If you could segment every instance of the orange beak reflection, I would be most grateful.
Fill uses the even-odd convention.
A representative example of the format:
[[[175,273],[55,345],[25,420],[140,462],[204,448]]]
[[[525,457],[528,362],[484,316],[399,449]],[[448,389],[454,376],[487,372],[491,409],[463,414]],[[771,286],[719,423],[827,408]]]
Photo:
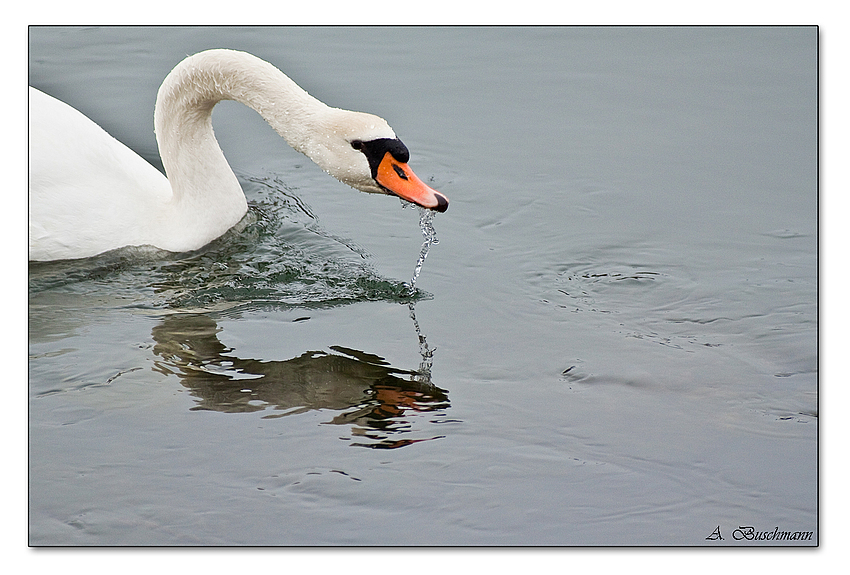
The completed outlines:
[[[448,207],[448,200],[444,195],[429,187],[416,176],[407,164],[395,160],[390,152],[386,152],[378,167],[375,178],[378,183],[389,191],[403,199],[421,206],[441,212],[445,212]]]

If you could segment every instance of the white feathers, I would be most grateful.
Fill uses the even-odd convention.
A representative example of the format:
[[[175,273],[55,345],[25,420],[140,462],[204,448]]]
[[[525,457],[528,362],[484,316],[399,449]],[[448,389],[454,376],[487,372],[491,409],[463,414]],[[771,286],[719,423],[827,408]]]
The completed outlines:
[[[167,76],[159,90],[155,112],[155,132],[167,178],[75,109],[34,89],[30,88],[30,260],[78,259],[129,245],[150,245],[170,251],[187,251],[201,248],[236,224],[247,211],[246,199],[213,134],[211,116],[214,105],[225,98],[238,101],[256,110],[292,147],[308,156],[329,174],[362,191],[383,193],[372,178],[366,157],[351,147],[351,141],[396,137],[385,121],[377,116],[331,108],[312,97],[272,65],[249,54],[228,50],[211,50],[188,57]]]

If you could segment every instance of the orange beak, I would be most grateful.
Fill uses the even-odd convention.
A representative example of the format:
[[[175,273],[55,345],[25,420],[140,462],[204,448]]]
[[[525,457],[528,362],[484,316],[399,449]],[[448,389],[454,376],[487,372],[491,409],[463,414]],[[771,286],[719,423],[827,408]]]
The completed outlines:
[[[448,200],[444,195],[429,187],[416,176],[407,164],[395,160],[390,152],[386,152],[378,167],[375,180],[383,187],[403,199],[421,206],[441,212],[445,212],[448,207]]]

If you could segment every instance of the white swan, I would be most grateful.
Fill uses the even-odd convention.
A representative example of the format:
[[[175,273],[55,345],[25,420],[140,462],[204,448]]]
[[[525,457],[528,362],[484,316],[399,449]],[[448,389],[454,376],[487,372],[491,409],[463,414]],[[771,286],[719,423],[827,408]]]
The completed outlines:
[[[83,258],[121,247],[149,245],[173,252],[197,250],[224,233],[241,219],[248,209],[245,197],[214,136],[210,117],[215,104],[224,99],[236,100],[256,110],[293,148],[305,154],[329,174],[363,192],[393,194],[427,208],[446,211],[448,198],[424,184],[407,166],[409,152],[384,120],[374,115],[332,108],[315,99],[271,64],[244,52],[216,49],[187,57],[168,74],[158,92],[154,118],[156,138],[167,178],[77,110],[30,87],[29,141],[30,187],[29,259],[38,261]]]

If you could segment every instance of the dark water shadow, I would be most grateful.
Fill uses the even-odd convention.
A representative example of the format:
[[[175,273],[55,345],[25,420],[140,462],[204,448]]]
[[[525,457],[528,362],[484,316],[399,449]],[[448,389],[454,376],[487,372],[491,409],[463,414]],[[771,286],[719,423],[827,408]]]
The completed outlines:
[[[225,346],[218,338],[219,327],[214,319],[204,314],[176,314],[167,316],[151,331],[154,340],[155,370],[164,374],[176,375],[198,402],[191,410],[208,410],[227,413],[271,412],[263,419],[271,419],[318,410],[339,411],[326,424],[351,426],[352,445],[381,449],[391,449],[442,437],[422,433],[420,414],[430,413],[428,423],[439,423],[450,405],[447,391],[432,385],[430,377],[431,352],[418,328],[411,305],[411,315],[419,337],[423,360],[418,371],[394,368],[380,356],[340,346],[330,346],[327,351],[307,351],[297,357],[282,361],[270,361],[239,357],[236,350]]]

